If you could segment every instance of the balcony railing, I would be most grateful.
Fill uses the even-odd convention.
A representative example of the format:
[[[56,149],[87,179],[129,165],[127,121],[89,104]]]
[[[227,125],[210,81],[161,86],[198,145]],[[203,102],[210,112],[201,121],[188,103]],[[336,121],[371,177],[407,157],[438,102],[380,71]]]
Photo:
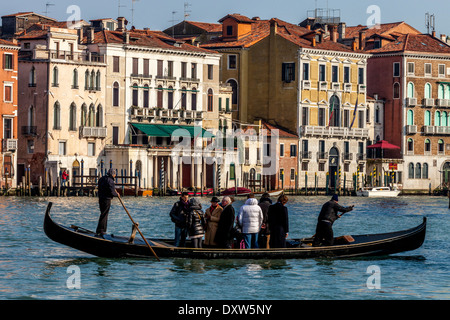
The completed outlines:
[[[415,98],[406,98],[406,102],[405,102],[408,107],[413,107],[417,105],[417,99]]]
[[[105,127],[80,127],[80,134],[81,138],[106,138],[107,134],[107,128]]]
[[[176,109],[148,108],[137,107],[133,106],[131,109],[131,120],[136,120],[140,121],[146,119],[148,120],[163,121],[171,120],[175,122],[185,121],[186,122],[196,121],[200,121],[204,119],[204,111],[188,110]]]
[[[301,159],[304,160],[308,160],[312,159],[312,152],[310,151],[301,151],[300,154]]]
[[[329,159],[328,158],[328,152],[317,152],[316,156],[318,161],[325,160]]]
[[[369,138],[369,129],[365,128],[357,128],[335,127],[311,126],[301,126],[301,132],[303,136],[320,136],[337,137],[360,138]]]
[[[88,52],[89,53],[83,52],[77,52],[57,50],[49,50],[49,55],[50,59],[55,59],[69,61],[85,63],[105,63],[105,55],[101,54]]]
[[[436,106],[439,107],[449,107],[449,100],[447,99],[436,99]]]
[[[353,153],[344,153],[343,156],[343,160],[345,161],[349,161],[353,160]]]
[[[406,125],[406,134],[413,134],[417,133],[417,126],[415,125]]]
[[[424,98],[422,103],[424,107],[433,107],[434,105],[434,99],[426,98]]]
[[[356,160],[359,161],[366,161],[367,157],[368,156],[364,153],[357,153],[356,156]]]
[[[3,139],[2,144],[2,148],[3,152],[12,151],[13,151],[17,150],[18,144],[18,140],[16,139]]]

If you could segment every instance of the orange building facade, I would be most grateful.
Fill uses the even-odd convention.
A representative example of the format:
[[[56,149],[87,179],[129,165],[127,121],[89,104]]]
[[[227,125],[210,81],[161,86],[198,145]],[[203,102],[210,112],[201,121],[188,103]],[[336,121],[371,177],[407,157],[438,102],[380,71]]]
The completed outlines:
[[[17,160],[16,153],[18,144],[17,135],[17,120],[18,98],[18,55],[19,47],[13,43],[5,40],[0,40],[0,102],[1,124],[0,137],[2,142],[1,149],[0,166],[1,170],[0,187],[5,188],[17,187],[16,174]]]

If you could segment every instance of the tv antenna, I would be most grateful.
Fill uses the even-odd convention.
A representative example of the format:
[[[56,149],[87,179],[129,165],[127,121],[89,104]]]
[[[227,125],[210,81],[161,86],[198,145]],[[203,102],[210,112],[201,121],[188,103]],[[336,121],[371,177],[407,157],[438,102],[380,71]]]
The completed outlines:
[[[134,6],[134,4],[136,1],[140,1],[138,0],[132,0],[132,6],[131,13],[132,11],[132,16],[131,23],[133,27],[134,25],[134,9],[135,11]]]
[[[47,2],[45,6],[46,6],[45,12],[44,12],[46,17],[47,15],[48,17],[48,14],[49,10],[48,10],[50,6],[55,6],[55,4],[48,2]]]
[[[435,15],[427,12],[425,15],[425,24],[427,28],[427,33],[430,34],[430,28],[433,33],[435,30]]]
[[[121,5],[121,1],[119,0],[118,1],[118,17],[121,17],[120,11],[121,9],[119,8],[123,7],[127,7],[125,5]]]
[[[186,2],[184,4],[184,20],[186,20],[186,18],[190,16],[190,12],[191,12],[189,9],[190,6],[192,6],[190,3]]]

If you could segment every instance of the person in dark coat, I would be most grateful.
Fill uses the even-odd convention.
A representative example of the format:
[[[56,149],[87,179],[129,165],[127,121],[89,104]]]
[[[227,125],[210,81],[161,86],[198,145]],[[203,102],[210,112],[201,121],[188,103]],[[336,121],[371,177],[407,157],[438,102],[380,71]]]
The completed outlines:
[[[334,239],[333,231],[332,226],[335,221],[339,218],[346,212],[353,210],[354,205],[347,207],[343,207],[338,204],[338,195],[334,194],[332,197],[332,199],[324,204],[319,215],[317,224],[316,231],[313,242],[313,246],[318,246],[322,245],[329,246],[333,245]],[[342,211],[341,215],[337,214]]]
[[[109,169],[106,175],[99,179],[98,184],[98,195],[99,199],[100,215],[96,232],[98,235],[102,236],[106,233],[107,229],[107,225],[109,210],[110,212],[111,201],[114,197],[118,197],[118,195],[115,186],[115,181],[116,171],[113,169]]]
[[[269,241],[270,248],[286,248],[286,239],[288,235],[289,231],[289,227],[288,210],[285,205],[288,201],[288,197],[285,195],[281,195],[278,199],[277,203],[269,207],[268,212],[268,223],[270,227],[270,243]]]
[[[269,248],[270,230],[269,231],[268,220],[268,210],[269,208],[272,204],[272,199],[271,201],[270,196],[268,193],[264,193],[260,199],[260,200],[258,204],[261,208],[263,213],[263,223],[261,227],[261,231],[259,233],[259,240],[258,240],[260,249],[261,248]]]
[[[185,243],[187,234],[187,224],[186,226],[187,215],[189,211],[189,195],[187,192],[183,192],[179,200],[173,206],[169,214],[173,223],[175,224],[175,232],[174,245],[177,247],[185,247]]]
[[[233,236],[234,238],[233,232],[235,217],[235,211],[232,205],[232,201],[231,201],[230,197],[226,196],[222,199],[221,207],[222,205],[223,210],[220,216],[216,233],[215,237],[215,241],[219,248],[232,248]]]
[[[202,210],[202,206],[198,199],[192,197],[189,201],[189,211],[187,217],[187,227],[189,238],[194,248],[202,248],[202,239],[205,233],[206,223],[203,211]]]

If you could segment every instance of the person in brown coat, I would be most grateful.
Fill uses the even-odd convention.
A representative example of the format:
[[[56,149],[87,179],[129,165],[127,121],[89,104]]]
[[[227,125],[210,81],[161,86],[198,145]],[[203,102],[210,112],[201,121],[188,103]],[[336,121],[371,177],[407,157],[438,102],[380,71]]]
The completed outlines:
[[[207,246],[217,246],[217,243],[214,241],[219,222],[221,213],[222,213],[223,209],[219,204],[219,200],[216,196],[211,199],[211,206],[206,209],[205,213],[206,223],[207,221],[206,227],[206,231],[204,243]]]

